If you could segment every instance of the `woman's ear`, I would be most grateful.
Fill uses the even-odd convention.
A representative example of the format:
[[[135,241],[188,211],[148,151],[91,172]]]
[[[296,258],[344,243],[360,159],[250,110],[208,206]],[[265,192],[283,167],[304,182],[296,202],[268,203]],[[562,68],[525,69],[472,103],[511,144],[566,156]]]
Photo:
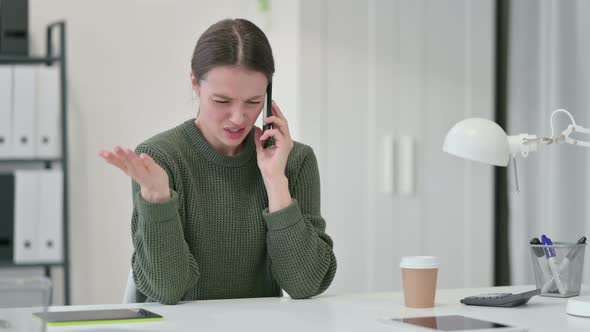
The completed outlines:
[[[197,79],[194,74],[192,70],[190,72],[190,76],[192,87],[193,90],[197,98],[200,97],[200,90],[199,88]]]

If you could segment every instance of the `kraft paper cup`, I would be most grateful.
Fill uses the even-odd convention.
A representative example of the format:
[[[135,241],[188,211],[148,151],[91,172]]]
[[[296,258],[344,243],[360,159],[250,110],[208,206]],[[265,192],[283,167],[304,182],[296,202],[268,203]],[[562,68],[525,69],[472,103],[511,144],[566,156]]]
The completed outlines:
[[[404,296],[405,306],[412,308],[429,308],[434,307],[438,267],[439,267],[437,258],[433,256],[410,256],[408,257],[403,257],[400,263],[400,267],[402,275],[403,290]]]

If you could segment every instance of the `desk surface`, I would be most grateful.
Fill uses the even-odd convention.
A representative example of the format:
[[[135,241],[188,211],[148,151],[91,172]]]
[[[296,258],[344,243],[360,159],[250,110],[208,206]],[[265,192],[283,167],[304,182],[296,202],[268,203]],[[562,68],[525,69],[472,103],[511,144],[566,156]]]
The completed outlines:
[[[533,285],[505,287],[437,290],[435,309],[410,309],[403,307],[403,293],[371,293],[361,294],[327,295],[305,300],[294,300],[287,298],[267,298],[199,301],[172,305],[162,305],[157,303],[53,307],[49,311],[125,308],[141,307],[165,316],[163,321],[144,323],[129,323],[125,324],[63,327],[50,327],[48,331],[213,331],[325,331],[397,331],[398,329],[385,322],[389,318],[457,314],[527,328],[531,331],[590,331],[590,318],[584,318],[567,315],[565,311],[567,299],[535,296],[526,305],[513,308],[502,308],[467,306],[460,304],[459,299],[466,296],[484,293],[511,292],[515,293],[533,289]],[[590,287],[585,286],[581,295],[590,295]]]

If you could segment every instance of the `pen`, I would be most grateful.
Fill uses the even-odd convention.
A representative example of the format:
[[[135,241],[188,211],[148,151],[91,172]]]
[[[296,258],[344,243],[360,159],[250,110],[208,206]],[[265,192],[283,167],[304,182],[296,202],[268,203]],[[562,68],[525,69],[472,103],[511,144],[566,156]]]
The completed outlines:
[[[561,272],[576,256],[583,248],[577,247],[577,246],[569,252],[566,256],[562,262],[559,267],[559,271]],[[585,244],[586,242],[586,238],[587,237],[583,236],[578,240],[577,244]]]
[[[550,247],[545,248],[545,254],[554,280],[557,286],[558,290],[560,294],[564,295],[567,291],[560,278],[558,268],[555,262],[555,249],[551,247],[553,244],[550,238],[549,239],[546,235],[542,235],[541,240],[543,244]]]
[[[558,270],[558,274],[561,275],[561,273],[565,270],[568,265],[576,256],[583,248],[577,246],[569,252],[561,263]],[[551,287],[554,281],[554,277],[550,277],[552,278],[546,282],[543,286],[542,288],[542,292],[547,292]],[[587,240],[585,236],[583,236],[578,240],[577,244],[585,244]]]
[[[553,280],[551,271],[549,269],[548,262],[545,258],[545,254],[543,248],[539,246],[540,247],[531,247],[538,261],[542,276],[542,280],[549,280],[549,279]],[[536,237],[530,240],[530,245],[542,245],[541,241]],[[553,281],[548,284],[546,283],[547,287],[542,289],[542,293],[545,293],[549,291],[551,286],[553,286]]]

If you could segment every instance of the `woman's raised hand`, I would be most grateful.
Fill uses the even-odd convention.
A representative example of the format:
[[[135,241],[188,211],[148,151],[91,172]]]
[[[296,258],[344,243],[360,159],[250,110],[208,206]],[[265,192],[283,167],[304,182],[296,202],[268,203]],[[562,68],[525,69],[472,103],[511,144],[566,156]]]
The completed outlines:
[[[134,180],[140,185],[142,198],[147,201],[153,203],[164,202],[170,198],[169,178],[167,172],[148,155],[144,153],[138,155],[133,151],[129,149],[116,146],[113,151],[103,150],[98,151],[98,155],[104,159],[110,164],[115,166],[120,169]]]
[[[273,124],[273,129],[269,129],[263,132],[260,128],[255,128],[255,140],[257,151],[257,159],[259,168],[265,181],[285,176],[285,170],[289,154],[294,144],[290,132],[287,120],[282,112],[276,103],[272,100],[272,107],[273,115],[264,119],[264,124]],[[270,137],[274,137],[275,145],[264,149],[262,142]]]
[[[292,138],[291,138],[287,120],[276,103],[273,100],[272,105],[273,115],[264,120],[265,124],[272,124],[274,129],[269,129],[263,132],[259,127],[255,129],[255,138],[258,164],[267,192],[269,200],[269,211],[273,212],[289,206],[292,202],[288,187],[288,180],[285,174],[286,166],[290,152],[294,145]],[[273,136],[275,142],[274,146],[264,148],[261,142]]]

